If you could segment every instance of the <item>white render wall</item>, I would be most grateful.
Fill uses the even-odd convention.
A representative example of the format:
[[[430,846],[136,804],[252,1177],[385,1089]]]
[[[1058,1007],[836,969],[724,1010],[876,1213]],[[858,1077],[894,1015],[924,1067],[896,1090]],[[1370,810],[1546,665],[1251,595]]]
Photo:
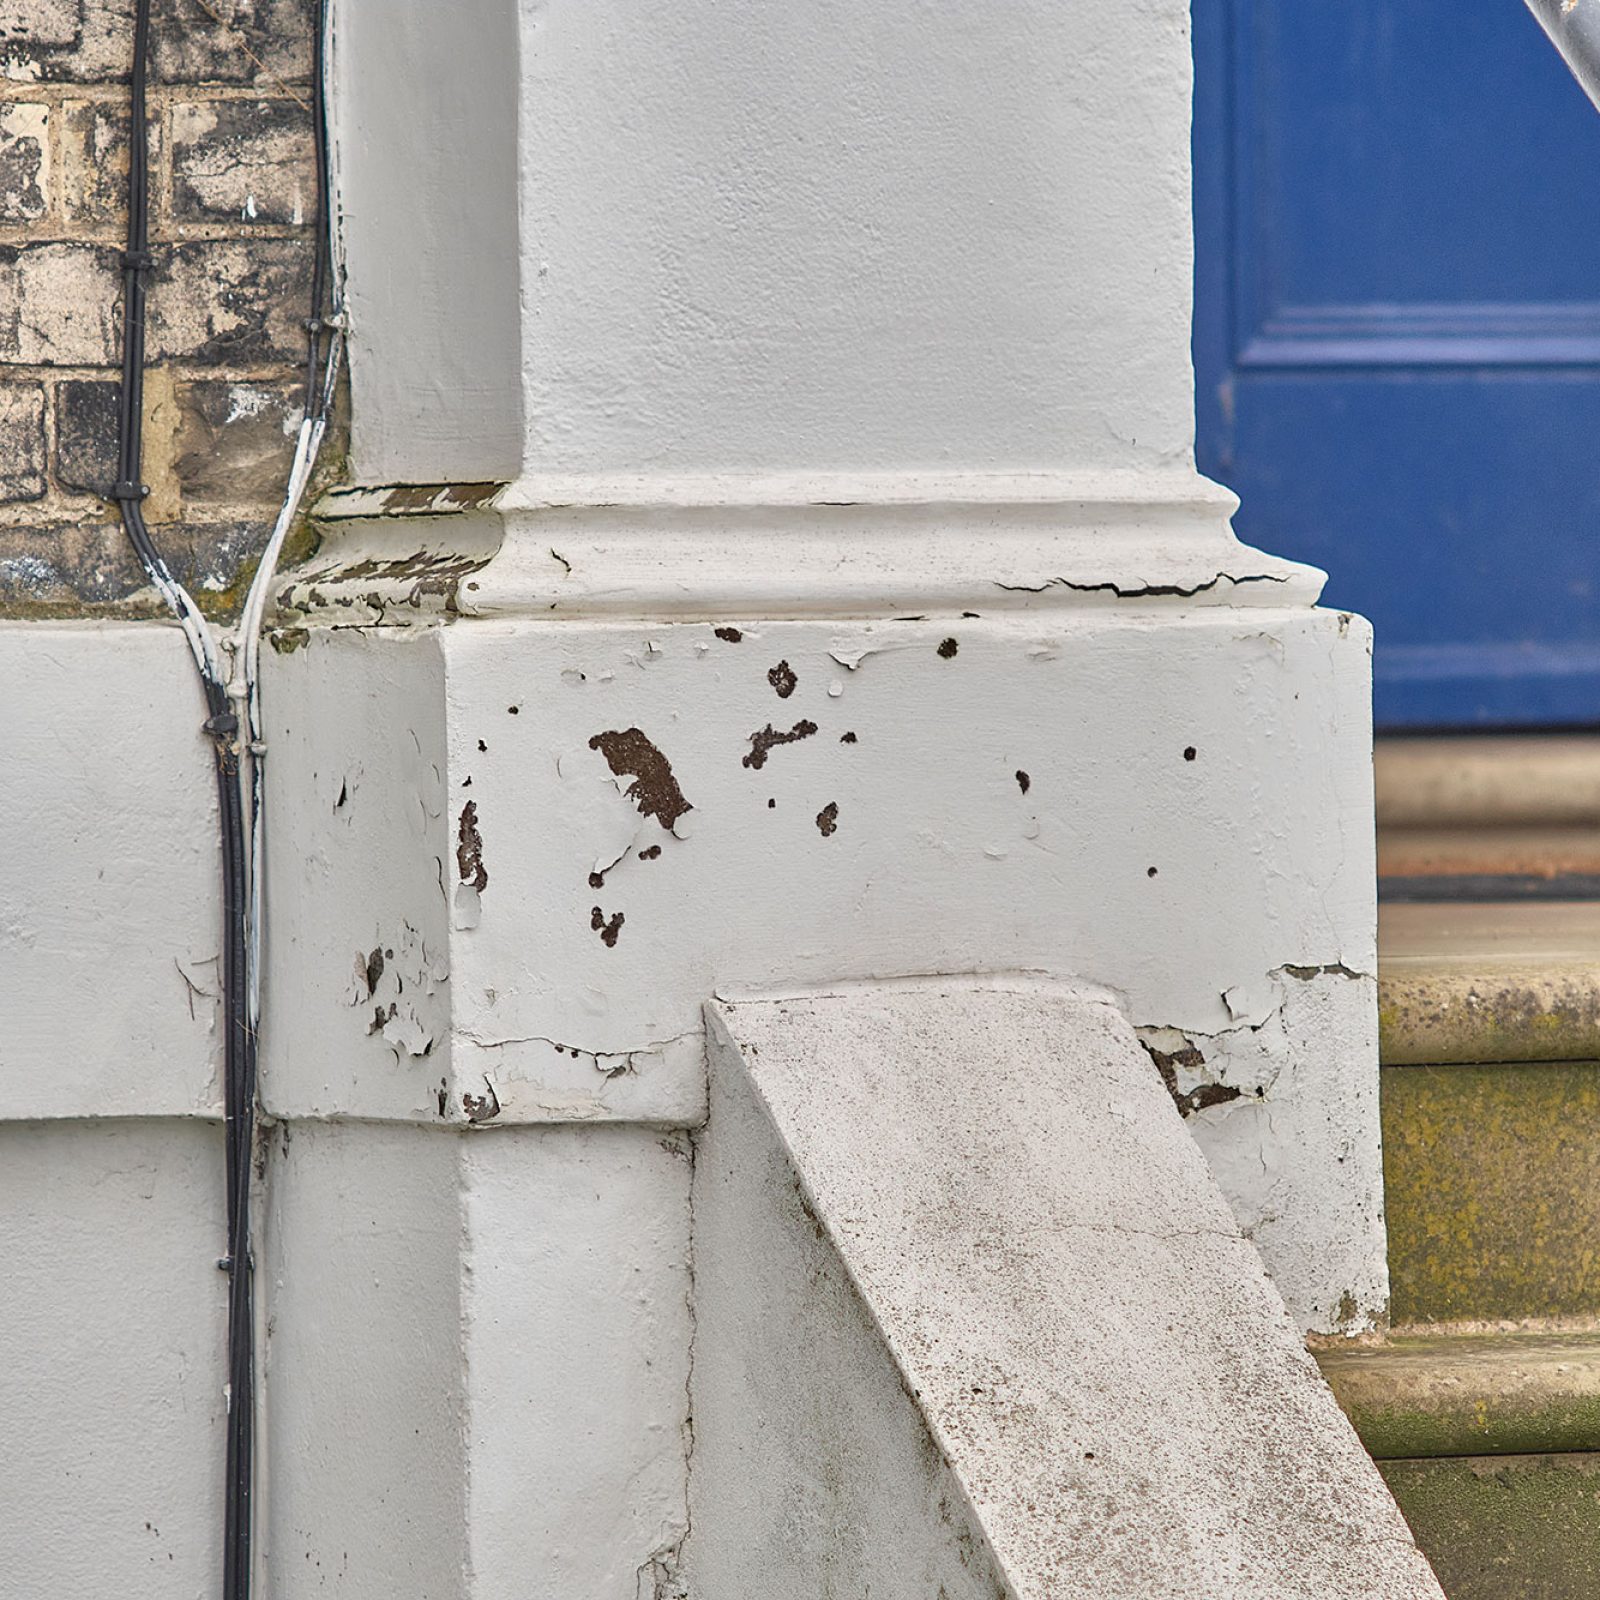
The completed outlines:
[[[216,822],[211,757],[199,724],[204,712],[181,633],[161,625],[0,623],[0,1292],[0,1427],[0,1589],[21,1595],[114,1593],[129,1600],[210,1592],[220,1567],[224,1398],[223,1154],[218,1081]]]
[[[543,482],[771,473],[1039,472],[1184,463],[1190,450],[1189,20],[1186,0],[971,3],[931,11],[917,0],[724,6],[710,0],[644,8],[625,0],[479,0],[447,8],[406,0],[374,8],[336,3],[338,175],[354,328],[355,462],[364,482],[439,482],[504,475],[505,427],[522,427],[522,471]],[[521,399],[506,389],[503,355],[521,351]],[[506,204],[505,157],[515,151],[516,209]]]
[[[734,17],[715,0],[642,8],[625,0],[531,0],[521,6],[521,201],[525,470],[537,476],[648,474],[1048,469],[1151,465],[1186,454],[1192,428],[1186,325],[1191,268],[1187,144],[1189,54],[1187,4],[1020,3],[929,8],[918,0],[826,5],[760,0]]]

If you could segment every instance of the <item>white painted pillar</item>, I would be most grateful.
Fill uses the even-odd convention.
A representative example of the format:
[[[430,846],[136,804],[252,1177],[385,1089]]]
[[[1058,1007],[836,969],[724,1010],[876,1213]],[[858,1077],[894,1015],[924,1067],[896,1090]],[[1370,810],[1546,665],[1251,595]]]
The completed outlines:
[[[1369,1327],[1386,1305],[1377,1125],[1367,627],[1313,608],[1321,575],[1238,545],[1228,495],[1194,472],[1189,358],[1188,15],[1182,0],[930,8],[907,0],[641,8],[613,0],[404,4],[337,16],[338,162],[350,281],[355,488],[331,497],[325,547],[293,581],[269,690],[274,746],[266,1101],[290,1136],[273,1176],[270,1553],[279,1594],[576,1595],[622,1600],[667,1593],[686,1512],[690,1132],[705,1113],[702,1005],[708,996],[931,972],[1025,971],[1091,981],[1116,994],[1174,1082],[1224,1189],[1304,1327]]]

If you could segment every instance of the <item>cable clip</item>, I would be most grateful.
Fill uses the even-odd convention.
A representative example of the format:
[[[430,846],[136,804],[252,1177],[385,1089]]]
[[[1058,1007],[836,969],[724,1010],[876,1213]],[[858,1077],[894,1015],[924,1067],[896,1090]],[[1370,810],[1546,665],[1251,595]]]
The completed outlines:
[[[238,731],[239,719],[233,711],[227,710],[208,718],[203,724],[203,730],[214,738],[230,738]]]
[[[145,271],[153,269],[155,262],[154,254],[147,249],[131,250],[122,252],[122,266],[124,270]]]
[[[109,486],[106,497],[118,501],[142,500],[150,495],[150,487],[141,483],[123,480],[116,482]]]

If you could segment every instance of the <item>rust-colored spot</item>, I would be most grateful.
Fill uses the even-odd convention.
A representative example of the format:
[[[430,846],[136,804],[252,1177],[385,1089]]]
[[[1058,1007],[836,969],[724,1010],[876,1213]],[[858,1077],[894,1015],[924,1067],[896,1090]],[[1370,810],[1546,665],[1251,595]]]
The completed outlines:
[[[1189,746],[1184,749],[1183,754],[1183,759],[1188,762],[1194,761],[1197,757],[1197,751],[1195,746]]]
[[[1150,866],[1147,870],[1147,877],[1153,879],[1158,875],[1158,868],[1154,866]]]
[[[375,991],[385,969],[385,952],[380,946],[372,950],[365,960],[365,975],[369,999]]]
[[[830,837],[836,830],[839,807],[836,802],[829,802],[817,815],[815,820],[819,831],[823,837]]]
[[[769,683],[780,699],[786,699],[794,692],[798,682],[797,676],[786,660],[782,660],[768,671],[767,676]]]
[[[588,883],[591,888],[602,888],[604,885],[604,875],[599,872],[591,872],[588,877]]]
[[[620,911],[613,914],[608,921],[601,907],[595,905],[591,912],[591,928],[600,933],[602,941],[608,948],[614,948],[625,920],[624,914]]]
[[[787,731],[777,730],[770,724],[750,736],[751,749],[742,759],[742,765],[753,770],[764,768],[769,751],[774,747],[799,741],[814,735],[818,731],[817,724],[807,719],[802,719]]]
[[[681,791],[668,760],[641,730],[635,728],[600,732],[589,740],[589,748],[601,751],[615,777],[629,777],[633,780],[624,791],[642,815],[653,818],[669,832],[679,819],[693,808]]]
[[[1031,786],[1031,776],[1024,770],[1018,769],[1014,775],[1020,791],[1024,796],[1028,793]]]
[[[735,627],[727,626],[714,629],[715,637],[725,642],[736,644],[741,642],[743,638],[742,631]]]
[[[662,854],[660,844],[654,844],[638,852],[638,858],[642,861],[654,860]]]
[[[955,657],[959,649],[958,641],[953,637],[947,637],[937,647],[937,656],[947,660]]]
[[[843,744],[855,745],[858,741],[855,731],[847,731],[840,736],[839,742]]]
[[[477,809],[474,801],[468,800],[460,813],[456,856],[459,876],[462,883],[469,884],[480,893],[485,889],[489,880],[486,868],[483,863],[483,841],[477,825]]]

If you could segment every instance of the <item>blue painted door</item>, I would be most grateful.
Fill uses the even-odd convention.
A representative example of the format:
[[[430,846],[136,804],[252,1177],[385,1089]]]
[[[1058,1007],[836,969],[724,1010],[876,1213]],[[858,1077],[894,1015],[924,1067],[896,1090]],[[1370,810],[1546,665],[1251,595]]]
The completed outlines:
[[[1326,604],[1359,610],[1376,624],[1375,705],[1380,728],[1600,724],[1600,120],[1519,0],[1194,0],[1197,428],[1200,468],[1241,494],[1237,529],[1247,541],[1327,569]]]

